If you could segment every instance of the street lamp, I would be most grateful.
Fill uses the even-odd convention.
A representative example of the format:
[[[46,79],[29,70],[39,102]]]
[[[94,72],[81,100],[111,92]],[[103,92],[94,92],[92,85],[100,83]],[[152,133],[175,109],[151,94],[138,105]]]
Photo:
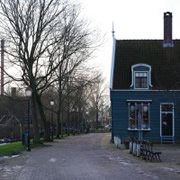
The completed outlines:
[[[27,111],[28,119],[28,138],[27,147],[27,151],[31,151],[30,144],[30,99],[32,95],[32,89],[29,87],[27,87],[25,91],[26,96],[28,100],[28,113]]]
[[[53,112],[54,100],[52,99],[50,100],[51,112],[51,130],[52,142],[53,140]]]

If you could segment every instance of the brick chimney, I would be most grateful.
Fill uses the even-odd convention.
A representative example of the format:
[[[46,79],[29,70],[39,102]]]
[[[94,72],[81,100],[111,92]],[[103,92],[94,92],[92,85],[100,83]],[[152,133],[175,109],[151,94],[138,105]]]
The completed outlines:
[[[174,47],[173,41],[172,38],[172,13],[170,12],[165,12],[164,15],[164,36],[163,47]]]

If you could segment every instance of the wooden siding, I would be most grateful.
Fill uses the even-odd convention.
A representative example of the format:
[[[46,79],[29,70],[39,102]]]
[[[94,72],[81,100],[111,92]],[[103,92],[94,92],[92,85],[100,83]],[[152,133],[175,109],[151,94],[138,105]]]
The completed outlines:
[[[175,127],[174,130],[175,134],[175,138],[176,140],[180,140],[180,92],[170,91],[111,91],[110,94],[111,94],[112,114],[112,119],[113,123],[112,132],[113,136],[118,136],[123,140],[127,139],[129,137],[133,137],[138,135],[136,131],[128,131],[128,104],[127,100],[153,100],[150,104],[150,126],[151,130],[149,131],[143,132],[143,138],[155,141],[160,141],[160,103],[170,103],[170,102],[174,103],[174,123]]]

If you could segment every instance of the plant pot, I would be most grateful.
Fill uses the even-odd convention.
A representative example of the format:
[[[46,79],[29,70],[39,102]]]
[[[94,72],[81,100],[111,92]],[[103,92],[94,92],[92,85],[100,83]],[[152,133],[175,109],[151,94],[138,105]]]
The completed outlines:
[[[125,149],[129,149],[129,142],[124,142]]]

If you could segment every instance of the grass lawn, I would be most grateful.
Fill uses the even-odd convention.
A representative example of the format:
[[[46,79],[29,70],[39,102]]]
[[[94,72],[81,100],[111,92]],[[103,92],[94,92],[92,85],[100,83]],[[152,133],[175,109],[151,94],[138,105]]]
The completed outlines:
[[[98,129],[96,130],[95,128],[94,130],[90,130],[90,133],[110,133],[111,131],[104,129]]]
[[[16,142],[12,143],[0,146],[0,156],[7,156],[20,153],[21,152],[25,150],[26,148],[23,144],[22,146],[22,142]]]
[[[3,156],[8,156],[16,154],[20,154],[19,153],[26,150],[26,146],[23,145],[21,141],[17,142],[11,143],[4,145],[0,146],[0,157]],[[30,142],[30,147],[33,148],[39,147],[43,147],[46,146],[42,143],[43,144],[34,144],[32,140]],[[66,134],[65,134],[58,139],[62,139],[67,137],[69,136]],[[39,139],[43,142],[44,140],[43,138]],[[54,141],[56,139],[55,135],[54,137]],[[69,135],[70,136],[72,136],[72,134]]]

